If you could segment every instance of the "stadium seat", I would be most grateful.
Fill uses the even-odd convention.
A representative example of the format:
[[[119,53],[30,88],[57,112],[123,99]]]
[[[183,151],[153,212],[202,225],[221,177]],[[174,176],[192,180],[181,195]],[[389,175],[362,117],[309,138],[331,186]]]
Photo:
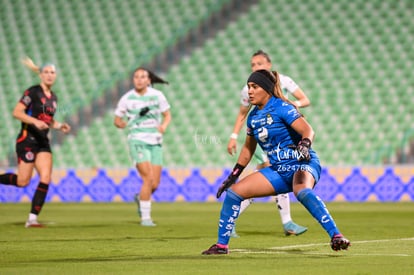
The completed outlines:
[[[169,165],[232,165],[224,150],[239,106],[238,94],[250,72],[249,57],[259,48],[269,52],[277,69],[296,80],[311,99],[312,105],[303,111],[317,131],[317,149],[326,164],[359,164],[369,158],[369,164],[381,163],[381,157],[371,156],[389,155],[388,148],[400,147],[401,135],[410,128],[413,99],[404,96],[414,84],[411,74],[413,37],[409,31],[413,28],[412,11],[406,2],[369,2],[301,1],[297,0],[286,2],[261,0],[221,29],[203,45],[168,69],[165,76],[171,83],[167,86],[161,86],[172,106],[173,121],[165,137],[166,143],[165,158]],[[0,18],[0,32],[6,38],[0,40],[0,50],[8,54],[0,59],[9,68],[0,79],[7,112],[10,113],[26,84],[31,85],[37,78],[17,63],[22,55],[31,54],[35,60],[56,59],[60,71],[56,88],[61,104],[71,105],[70,111],[74,114],[100,96],[123,76],[130,75],[130,71],[157,55],[192,27],[206,19],[211,12],[219,8],[213,0],[202,2],[194,0],[165,2],[161,4],[149,0],[138,6],[133,0],[117,2],[70,2],[59,0],[47,4],[41,2],[6,2]],[[75,137],[65,139],[65,143],[56,152],[59,165],[93,164],[88,148],[100,155],[107,150],[115,157],[105,157],[100,165],[131,165],[123,153],[127,148],[113,144],[118,138],[125,144],[126,132],[120,132],[112,126],[113,110],[100,121],[95,121]],[[195,150],[193,134],[198,128],[204,136],[218,136],[223,143]],[[0,126],[6,137],[1,139],[1,147],[5,147],[15,134]],[[98,130],[99,135],[108,137],[109,142],[93,138]],[[346,145],[346,152],[336,152],[338,144]],[[7,128],[15,124],[9,114]],[[77,151],[76,158],[69,151],[68,147]],[[46,36],[39,35],[46,27],[48,31]],[[361,144],[369,146],[366,151]],[[93,145],[84,141],[91,140]]]

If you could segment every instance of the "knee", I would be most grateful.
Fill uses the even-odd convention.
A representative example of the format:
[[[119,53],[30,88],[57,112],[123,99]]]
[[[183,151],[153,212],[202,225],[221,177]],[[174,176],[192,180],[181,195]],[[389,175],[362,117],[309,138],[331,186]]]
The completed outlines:
[[[226,197],[232,198],[231,199],[240,201],[240,202],[246,199],[248,199],[241,196],[232,189],[230,187],[228,190],[227,188]]]
[[[142,184],[144,185],[151,186],[152,188],[153,184],[154,181],[152,177],[143,177],[142,180],[143,178]]]
[[[17,180],[16,185],[17,183],[17,187],[24,187],[28,186],[30,182],[30,178],[24,178],[18,177]]]
[[[150,176],[143,179],[143,184],[146,184],[151,187],[151,188],[154,192],[158,187],[160,182],[161,181],[156,178],[156,177]]]
[[[295,191],[295,195],[298,200],[298,201],[302,202],[310,193],[313,193],[312,189],[308,188],[305,188],[301,189],[296,192]]]

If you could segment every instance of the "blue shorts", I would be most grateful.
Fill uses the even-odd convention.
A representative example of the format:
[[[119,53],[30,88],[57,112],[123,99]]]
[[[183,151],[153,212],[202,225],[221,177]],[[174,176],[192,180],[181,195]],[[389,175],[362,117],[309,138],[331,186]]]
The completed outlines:
[[[258,171],[263,174],[266,178],[272,185],[275,190],[275,194],[281,194],[286,193],[293,192],[293,177],[296,171],[307,171],[312,174],[315,180],[315,186],[318,181],[320,177],[321,172],[321,168],[320,163],[318,158],[312,158],[310,162],[299,162],[297,161],[274,165],[262,169]]]

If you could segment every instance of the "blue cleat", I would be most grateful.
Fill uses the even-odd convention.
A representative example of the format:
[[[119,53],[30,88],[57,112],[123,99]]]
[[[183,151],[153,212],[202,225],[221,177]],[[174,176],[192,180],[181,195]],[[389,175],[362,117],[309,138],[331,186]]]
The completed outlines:
[[[297,236],[306,232],[308,228],[306,227],[301,226],[297,224],[292,221],[287,222],[289,223],[283,224],[284,232],[286,236],[295,235]]]

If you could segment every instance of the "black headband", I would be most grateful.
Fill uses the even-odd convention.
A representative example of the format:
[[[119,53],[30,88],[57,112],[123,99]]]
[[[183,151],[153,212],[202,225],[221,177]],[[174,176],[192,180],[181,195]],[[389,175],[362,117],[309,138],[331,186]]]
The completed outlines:
[[[275,83],[274,83],[267,77],[262,73],[258,71],[254,71],[249,77],[247,81],[247,83],[252,82],[256,84],[262,88],[267,92],[272,95],[274,94],[274,89]]]

